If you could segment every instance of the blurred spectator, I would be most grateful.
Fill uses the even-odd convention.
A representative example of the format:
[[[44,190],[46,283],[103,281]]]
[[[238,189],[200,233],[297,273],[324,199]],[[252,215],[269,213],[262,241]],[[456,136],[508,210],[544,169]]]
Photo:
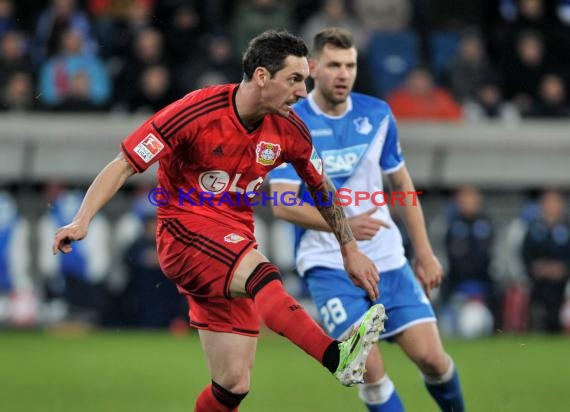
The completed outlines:
[[[91,92],[92,89],[91,78],[87,72],[83,71],[79,71],[74,73],[69,80],[69,89],[61,101],[52,108],[55,110],[65,112],[94,112],[106,109],[106,105],[102,103],[97,103],[92,99]]]
[[[358,21],[362,23],[364,30],[368,32],[375,31],[395,31],[408,29],[410,24],[412,10],[411,5],[409,0],[352,0],[351,6]]]
[[[128,271],[128,279],[127,286],[120,300],[127,326],[150,328],[164,328],[170,326],[178,319],[187,318],[187,305],[184,297],[179,294],[174,284],[163,275],[158,262],[155,238],[156,224],[155,210],[144,216],[142,221],[143,225],[143,231],[128,248],[124,256],[124,261]]]
[[[296,21],[301,25],[305,23],[310,17],[316,14],[324,7],[324,2],[327,0],[302,0],[293,2],[294,14]],[[345,0],[345,6],[347,3]]]
[[[553,5],[556,0],[552,1],[538,0],[517,0],[513,1],[509,0],[505,1],[501,0],[502,4],[501,13],[504,19],[512,24],[511,30],[515,31],[526,30],[535,30],[545,32],[554,24],[554,10]]]
[[[556,14],[558,18],[562,23],[566,25],[570,25],[570,0],[557,0],[556,3]]]
[[[498,6],[501,18],[507,21],[514,21],[518,13],[517,10],[517,0],[498,0]]]
[[[504,261],[503,277],[511,281],[524,282],[528,280],[525,273],[524,263],[521,252],[524,239],[529,227],[530,223],[538,219],[540,211],[539,204],[534,200],[527,200],[521,209],[520,215],[514,218],[507,226],[505,230],[505,243],[503,250],[505,256]]]
[[[203,34],[201,24],[200,17],[196,10],[189,4],[182,4],[173,11],[170,22],[165,32],[166,48],[170,61],[175,65],[184,63],[199,56]]]
[[[196,80],[195,85],[195,89],[199,89],[218,84],[228,83],[228,78],[221,73],[216,71],[207,71],[199,76]]]
[[[72,94],[73,85],[78,82],[77,75],[83,76],[88,86],[87,103],[96,106],[101,106],[107,103],[111,93],[109,77],[103,63],[96,57],[82,54],[83,44],[81,33],[74,29],[70,29],[62,32],[61,47],[57,55],[51,58],[41,67],[39,83],[40,99],[45,108],[53,108],[63,103],[68,99],[77,99]]]
[[[129,101],[129,112],[152,114],[158,111],[174,101],[179,97],[174,88],[170,72],[167,66],[163,65],[157,64],[145,68],[138,79],[139,83],[138,87],[134,94]]]
[[[558,63],[567,69],[570,68],[570,0],[556,0],[556,9],[557,23],[554,27],[550,28],[553,50]]]
[[[561,309],[560,314],[560,322],[562,330],[567,334],[570,334],[570,279],[566,284],[564,296],[564,302]]]
[[[277,0],[245,0],[238,5],[232,18],[231,27],[231,35],[234,42],[234,52],[237,57],[241,57],[242,53],[246,50],[249,40],[264,31],[270,29],[286,29],[293,32],[297,31],[296,22],[290,8],[286,2],[281,2]]]
[[[503,64],[503,73],[505,97],[513,101],[523,116],[530,111],[533,105],[538,98],[538,85],[543,74],[547,72],[549,65],[545,54],[546,52],[543,40],[540,34],[536,32],[529,31],[521,33],[517,39],[514,57],[507,54]]]
[[[484,79],[476,86],[474,99],[466,101],[463,106],[464,115],[468,121],[475,122],[487,119],[490,120],[498,120],[506,122],[515,122],[520,120],[520,115],[515,106],[509,102],[504,100],[502,91],[499,85],[500,83],[492,77]]]
[[[570,227],[566,215],[566,203],[561,192],[553,190],[547,190],[541,195],[539,216],[529,224],[523,243],[522,254],[528,276],[531,281],[531,325],[533,329],[554,332],[561,331],[560,314],[564,298],[565,286],[569,277],[570,261]]]
[[[494,234],[493,224],[483,211],[483,200],[479,190],[469,186],[464,186],[457,189],[448,222],[445,238],[445,246],[448,263],[448,270],[443,282],[441,290],[441,297],[444,305],[454,306],[453,310],[460,310],[465,303],[473,300],[479,302],[487,308],[495,320],[497,313],[495,284],[490,272]]]
[[[107,60],[121,59],[128,54],[130,47],[139,31],[153,26],[152,16],[154,0],[89,0],[88,5],[89,10],[94,19],[94,29],[100,48],[100,55]]]
[[[105,283],[110,271],[110,224],[103,215],[99,215],[91,222],[88,236],[81,242],[73,246],[73,251],[68,254],[59,254],[55,257],[52,252],[53,236],[57,228],[71,221],[80,205],[83,196],[80,192],[62,191],[50,203],[51,207],[41,218],[38,224],[38,268],[46,281],[47,301],[60,304],[63,309],[56,318],[49,319],[49,321],[76,321],[94,324],[104,322],[104,318],[109,307],[109,294]]]
[[[547,23],[552,23],[555,8],[553,7],[557,0],[552,1],[536,0],[499,0],[499,8],[501,17],[505,22],[514,23],[520,26],[524,29],[543,29]]]
[[[448,74],[450,87],[454,96],[458,101],[463,103],[468,100],[476,100],[478,87],[483,79],[491,74],[491,66],[487,58],[483,44],[479,35],[475,32],[469,31],[462,36],[458,53],[451,63]]]
[[[0,37],[2,37],[6,32],[11,31],[16,29],[16,21],[14,17],[14,10],[12,0],[0,0]]]
[[[387,100],[396,118],[400,120],[443,120],[456,121],[462,119],[462,111],[460,106],[446,89],[436,86],[432,76],[428,70],[420,68],[412,71],[407,78],[404,86],[400,86],[388,94]]]
[[[127,58],[123,63],[120,71],[114,80],[115,90],[115,95],[113,100],[114,110],[128,110],[129,102],[140,92],[139,88],[141,84],[142,74],[146,68],[156,65],[167,65],[162,35],[158,30],[151,28],[145,28],[137,33],[133,43],[131,52]]]
[[[503,282],[503,298],[502,329],[506,332],[527,332],[529,322],[530,282],[527,276],[521,251],[525,235],[528,230],[529,224],[537,218],[539,211],[538,204],[534,201],[528,201],[521,209],[520,215],[509,222],[503,232],[502,243],[498,249],[497,269]]]
[[[30,245],[29,222],[19,214],[15,199],[8,192],[0,191],[0,325],[5,324],[12,326],[30,326],[36,322],[38,313],[38,305],[37,294],[30,274]]]
[[[535,31],[541,33],[547,47],[550,43],[550,35],[556,21],[555,17],[554,0],[501,0],[499,6],[501,20],[495,39],[500,47],[504,48],[511,47],[516,43],[517,39],[522,32],[529,31]]]
[[[486,19],[488,18],[487,7],[488,0],[419,0],[415,3],[422,3],[426,13],[427,25],[431,30],[460,30],[466,27],[472,27],[478,30],[482,30]]]
[[[156,207],[151,204],[148,199],[149,192],[153,187],[142,186],[136,190],[136,194],[134,195],[130,206],[119,218],[115,226],[113,235],[114,241],[114,250],[117,265],[121,266],[124,262],[124,256],[128,247],[137,239],[143,237],[144,229],[144,222],[146,218],[156,212]]]
[[[499,13],[499,19],[489,37],[489,47],[494,58],[498,61],[502,59],[507,51],[516,49],[518,40],[522,33],[530,31],[540,33],[544,50],[552,50],[556,47],[552,36],[555,25],[554,4],[555,0],[500,0],[497,6]]]
[[[185,65],[180,67],[177,73],[178,83],[183,93],[203,87],[208,84],[231,83],[236,83],[241,81],[242,73],[240,61],[234,55],[231,41],[227,36],[218,34],[212,36],[207,40],[205,54],[202,58],[191,61]]]
[[[38,20],[34,39],[33,56],[34,65],[38,66],[44,63],[46,59],[60,51],[60,40],[64,32],[74,29],[80,37],[82,46],[79,52],[87,56],[95,56],[97,47],[95,39],[92,33],[91,25],[86,14],[77,4],[76,0],[51,0],[51,4],[46,7],[41,13]]]
[[[4,111],[19,112],[24,112],[32,110],[37,107],[34,91],[34,86],[30,74],[26,72],[15,72],[9,77],[4,85],[0,89],[0,110]]]
[[[325,0],[322,8],[308,18],[302,25],[299,31],[301,36],[307,43],[310,47],[315,34],[324,28],[329,27],[338,27],[343,28],[353,33],[356,48],[361,52],[364,48],[364,43],[365,39],[361,23],[347,12],[344,0]]]
[[[32,73],[32,67],[31,62],[27,53],[27,48],[25,36],[22,32],[16,31],[8,31],[1,35],[0,36],[0,87],[6,82],[9,77],[16,72],[22,72]]]
[[[136,190],[136,194],[132,198],[130,206],[120,215],[113,227],[112,238],[113,238],[112,251],[112,265],[113,269],[110,274],[109,285],[114,294],[120,294],[124,289],[128,280],[124,257],[129,246],[137,239],[143,237],[144,227],[144,218],[156,212],[156,207],[151,204],[148,199],[149,192],[153,187],[142,186]]]
[[[223,31],[228,29],[232,18],[235,13],[235,9],[240,4],[234,0],[210,0],[208,1],[198,2],[201,8],[201,13],[206,28],[209,33],[215,33],[221,30]],[[314,0],[304,0],[300,2],[295,2],[295,6],[307,1],[316,1]]]
[[[539,95],[537,100],[533,102],[532,106],[527,114],[527,117],[540,118],[564,118],[570,117],[570,104],[567,97],[567,87],[563,78],[559,74],[550,73],[542,76],[539,85]]]

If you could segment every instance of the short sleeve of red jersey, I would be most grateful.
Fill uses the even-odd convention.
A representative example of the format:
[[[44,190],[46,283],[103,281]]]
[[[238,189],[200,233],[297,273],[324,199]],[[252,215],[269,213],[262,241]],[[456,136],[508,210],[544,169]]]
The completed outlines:
[[[169,144],[157,129],[156,125],[169,111],[171,105],[154,115],[121,142],[121,149],[125,158],[135,170],[136,172],[141,173],[153,164],[168,154],[171,149]]]
[[[312,143],[312,139],[306,126],[296,113],[292,112],[288,118],[294,126],[292,129],[293,133],[294,144],[288,146],[289,152],[287,155],[287,161],[293,165],[299,176],[308,186],[315,187],[320,187],[323,183],[323,163]]]

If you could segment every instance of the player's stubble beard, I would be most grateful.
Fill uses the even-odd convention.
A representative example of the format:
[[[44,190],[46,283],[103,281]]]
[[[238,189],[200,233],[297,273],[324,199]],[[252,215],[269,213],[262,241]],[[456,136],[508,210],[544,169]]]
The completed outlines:
[[[325,90],[321,89],[321,93],[324,98],[330,106],[335,107],[346,103],[349,94],[351,90],[351,88],[347,89],[347,93],[343,94],[342,97],[336,97],[334,91],[334,87],[330,90]]]

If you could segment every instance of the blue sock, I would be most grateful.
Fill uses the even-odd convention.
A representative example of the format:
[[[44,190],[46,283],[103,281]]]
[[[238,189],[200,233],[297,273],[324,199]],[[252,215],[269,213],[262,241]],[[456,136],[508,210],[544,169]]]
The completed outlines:
[[[393,383],[386,374],[382,379],[375,383],[359,385],[359,396],[364,402],[369,412],[404,412],[404,406],[395,388]]]
[[[389,398],[386,402],[379,404],[365,404],[369,412],[404,412],[404,407],[400,397],[399,397],[398,393],[394,390]]]
[[[465,410],[463,397],[458,374],[452,363],[451,364],[449,373],[452,367],[453,372],[451,378],[445,381],[436,382],[434,381],[430,382],[424,377],[427,389],[430,394],[438,404],[442,412],[464,412]]]

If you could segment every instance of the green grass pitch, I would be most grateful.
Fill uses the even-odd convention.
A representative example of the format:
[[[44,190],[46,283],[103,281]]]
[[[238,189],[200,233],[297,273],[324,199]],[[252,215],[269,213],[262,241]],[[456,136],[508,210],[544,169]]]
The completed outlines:
[[[181,337],[175,337],[163,332],[151,333],[117,331],[59,335],[37,332],[0,332],[0,411],[19,412],[115,412],[161,412],[192,411],[194,398],[209,380],[206,366],[196,333]],[[489,339],[470,341],[446,341],[446,347],[459,366],[469,412],[570,412],[570,337],[502,336]],[[355,389],[341,387],[327,371],[283,338],[266,332],[260,339],[250,395],[243,402],[239,410],[255,412],[343,412],[364,411]],[[395,345],[381,344],[389,372],[399,390],[408,412],[438,412],[425,390],[416,370]]]

